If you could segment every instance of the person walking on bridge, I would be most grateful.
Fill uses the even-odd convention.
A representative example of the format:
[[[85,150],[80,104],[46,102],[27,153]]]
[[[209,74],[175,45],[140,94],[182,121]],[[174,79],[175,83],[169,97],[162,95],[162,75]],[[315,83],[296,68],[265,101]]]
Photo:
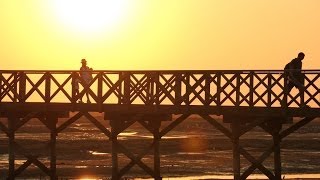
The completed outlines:
[[[84,87],[88,86],[92,80],[93,79],[92,75],[92,71],[93,69],[88,67],[87,64],[87,63],[86,59],[82,59],[81,61],[82,65],[80,69],[80,75],[84,81]],[[89,96],[88,90],[87,92],[86,90],[87,103],[91,103]]]
[[[287,64],[286,65],[284,69],[285,84],[284,85],[284,96],[288,95],[291,91],[293,87],[297,87],[295,88],[299,89],[300,101],[300,107],[305,107],[304,100],[304,88],[305,90],[304,81],[304,75],[301,71],[302,67],[302,60],[304,59],[305,55],[303,52],[300,52],[297,57],[292,60]],[[283,99],[282,104],[283,107],[286,103]]]

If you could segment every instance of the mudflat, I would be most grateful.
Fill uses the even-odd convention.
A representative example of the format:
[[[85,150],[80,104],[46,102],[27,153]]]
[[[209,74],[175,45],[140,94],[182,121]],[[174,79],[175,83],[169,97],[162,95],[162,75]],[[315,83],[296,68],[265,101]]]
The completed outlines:
[[[183,122],[163,137],[160,142],[161,166],[160,168],[162,177],[200,177],[207,177],[211,179],[225,176],[232,177],[232,144],[230,140],[206,121],[197,116],[192,116]],[[58,134],[56,147],[57,157],[57,173],[59,177],[70,178],[80,178],[87,177],[107,179],[111,177],[112,158],[111,153],[111,143],[108,138],[86,119],[80,119]],[[320,172],[320,165],[319,161],[320,157],[320,121],[317,119],[285,138],[281,143],[281,151],[282,169],[283,175],[289,177],[290,174],[302,174],[316,174]],[[48,145],[50,137],[48,129],[37,119],[33,119],[16,132],[16,142],[26,149],[28,153],[39,156],[39,160],[49,167],[50,162]],[[142,127],[139,123],[135,123],[118,136],[119,142],[134,154],[137,155],[143,152],[147,149],[152,146],[153,138],[152,134]],[[272,137],[258,127],[240,137],[240,145],[257,158],[269,147],[272,145]],[[8,166],[8,140],[4,133],[0,132],[0,175],[6,175]],[[25,178],[34,178],[45,177],[47,176],[36,167],[32,165],[18,177]],[[139,166],[135,165],[124,177],[131,179],[136,178],[151,178]],[[153,167],[153,149],[151,148],[141,160],[152,169]],[[119,169],[130,163],[130,159],[123,154],[119,152]],[[262,163],[269,169],[273,170],[273,154]],[[16,154],[16,168],[23,164],[27,160],[22,155]],[[251,165],[247,160],[242,157],[241,162],[242,172]],[[109,127],[109,122],[98,117],[105,126]],[[162,123],[161,129],[165,127],[172,122],[166,121]],[[60,119],[59,124],[63,123],[66,119]],[[287,124],[282,127],[286,128],[292,124]],[[6,119],[0,119],[5,125]],[[222,124],[226,127],[229,128],[229,124]],[[256,170],[255,173],[260,174],[260,171]]]

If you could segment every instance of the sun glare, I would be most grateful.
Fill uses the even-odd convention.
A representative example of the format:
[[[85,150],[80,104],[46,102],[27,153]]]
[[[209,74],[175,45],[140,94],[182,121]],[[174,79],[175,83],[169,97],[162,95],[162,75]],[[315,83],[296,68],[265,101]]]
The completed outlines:
[[[81,32],[92,33],[102,31],[109,30],[118,24],[123,21],[128,11],[129,4],[129,0],[53,0],[53,7],[56,14],[61,22],[74,31]]]

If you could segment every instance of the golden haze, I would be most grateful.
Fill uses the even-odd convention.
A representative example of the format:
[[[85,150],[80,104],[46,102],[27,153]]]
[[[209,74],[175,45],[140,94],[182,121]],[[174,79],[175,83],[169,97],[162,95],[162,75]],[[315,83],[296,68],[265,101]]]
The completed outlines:
[[[1,69],[80,69],[80,58],[87,58],[89,65],[95,69],[121,70],[128,69],[280,69],[300,51],[306,52],[305,69],[318,69],[320,56],[319,46],[320,38],[320,0],[303,1],[299,0],[240,0],[179,0],[175,1],[169,0],[154,1],[146,0],[125,0],[109,1],[103,9],[99,5],[99,0],[83,0],[84,6],[75,2],[73,7],[64,0],[57,4],[47,0],[7,1],[1,0],[0,5],[0,47]],[[63,19],[71,14],[76,15],[69,17],[70,22]],[[103,14],[104,8],[108,12]],[[98,23],[93,25],[91,21]]]

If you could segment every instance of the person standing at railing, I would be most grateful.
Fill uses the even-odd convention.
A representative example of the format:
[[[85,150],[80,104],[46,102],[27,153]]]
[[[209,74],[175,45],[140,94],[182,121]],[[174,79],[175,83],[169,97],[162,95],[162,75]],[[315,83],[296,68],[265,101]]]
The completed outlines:
[[[302,60],[304,59],[305,55],[303,52],[300,52],[297,57],[292,60],[287,64],[286,65],[284,69],[285,81],[285,89],[284,94],[285,96],[289,94],[294,86],[295,87],[298,89],[299,89],[300,101],[300,107],[305,107],[304,100],[304,88],[305,90],[304,81],[304,75],[301,71],[302,67]],[[285,100],[283,100],[282,105],[283,107],[286,103]]]
[[[80,94],[79,87],[79,83],[81,83],[80,77],[78,73],[77,72],[73,75],[75,76],[72,78],[72,84],[71,82],[73,89],[74,87],[75,96],[79,95]],[[80,96],[79,99],[79,103],[82,103],[82,96]]]
[[[87,63],[86,59],[82,59],[81,61],[82,65],[80,69],[80,75],[84,81],[84,87],[88,86],[92,80],[93,79],[92,75],[92,71],[93,69],[88,67],[87,64]],[[87,92],[86,90],[87,103],[91,103],[89,96],[88,90]]]

